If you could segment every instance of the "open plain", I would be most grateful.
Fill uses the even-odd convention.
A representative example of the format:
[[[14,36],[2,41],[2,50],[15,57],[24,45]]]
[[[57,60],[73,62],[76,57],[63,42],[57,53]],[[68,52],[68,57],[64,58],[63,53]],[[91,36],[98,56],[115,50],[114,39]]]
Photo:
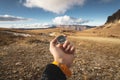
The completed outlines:
[[[51,55],[49,51],[49,43],[54,37],[58,35],[63,34],[67,35],[68,40],[69,40],[75,45],[76,49],[75,59],[72,67],[71,68],[72,73],[72,77],[67,80],[119,80],[120,78],[120,41],[119,37],[99,36],[99,33],[97,36],[97,33],[93,33],[86,31],[81,32],[73,30],[65,30],[61,28],[53,28],[53,29],[33,30],[23,30],[5,29],[1,29],[0,32],[0,80],[39,80],[44,69],[47,64],[52,62],[53,61],[53,57]]]

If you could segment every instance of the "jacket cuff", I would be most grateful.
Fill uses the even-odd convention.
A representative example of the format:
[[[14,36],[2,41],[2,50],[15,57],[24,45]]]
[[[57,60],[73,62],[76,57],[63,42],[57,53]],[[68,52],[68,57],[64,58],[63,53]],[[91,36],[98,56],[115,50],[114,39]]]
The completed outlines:
[[[71,72],[69,68],[64,64],[61,64],[55,61],[53,62],[52,63],[52,64],[57,65],[63,72],[67,77],[70,77],[72,73]]]

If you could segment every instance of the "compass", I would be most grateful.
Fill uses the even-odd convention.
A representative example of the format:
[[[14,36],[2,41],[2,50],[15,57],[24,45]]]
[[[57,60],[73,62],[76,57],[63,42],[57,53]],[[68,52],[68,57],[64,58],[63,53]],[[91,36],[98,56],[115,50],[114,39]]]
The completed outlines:
[[[59,44],[63,44],[66,40],[66,37],[62,35],[61,35],[57,37],[57,41]]]

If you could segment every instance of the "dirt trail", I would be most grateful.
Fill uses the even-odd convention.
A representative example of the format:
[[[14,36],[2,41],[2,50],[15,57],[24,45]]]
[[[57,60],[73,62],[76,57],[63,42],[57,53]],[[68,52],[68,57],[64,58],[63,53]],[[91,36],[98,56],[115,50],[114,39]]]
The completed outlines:
[[[120,39],[114,38],[110,38],[98,37],[86,37],[76,36],[78,37],[74,36],[70,36],[70,38],[73,38],[82,40],[86,40],[98,42],[106,43],[119,44],[120,44]]]

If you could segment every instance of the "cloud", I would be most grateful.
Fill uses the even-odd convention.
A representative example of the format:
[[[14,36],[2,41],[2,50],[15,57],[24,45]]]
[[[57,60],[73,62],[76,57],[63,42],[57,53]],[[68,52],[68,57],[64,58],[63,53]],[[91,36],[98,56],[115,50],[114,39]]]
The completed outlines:
[[[52,24],[46,23],[19,23],[21,22],[15,23],[16,22],[6,23],[7,22],[0,24],[0,28],[22,28],[26,29],[35,28],[47,28],[52,27]]]
[[[53,19],[53,23],[57,24],[58,25],[79,25],[84,23],[88,23],[90,21],[88,20],[84,20],[80,18],[76,18],[65,15],[66,16],[63,16],[57,17]]]
[[[59,14],[61,13],[65,13],[66,11],[74,6],[79,5],[77,6],[82,6],[85,2],[85,0],[26,0],[24,4],[24,6],[31,8],[35,7],[44,9],[44,10]]]
[[[0,21],[26,21],[31,19],[21,17],[8,15],[0,15]]]

